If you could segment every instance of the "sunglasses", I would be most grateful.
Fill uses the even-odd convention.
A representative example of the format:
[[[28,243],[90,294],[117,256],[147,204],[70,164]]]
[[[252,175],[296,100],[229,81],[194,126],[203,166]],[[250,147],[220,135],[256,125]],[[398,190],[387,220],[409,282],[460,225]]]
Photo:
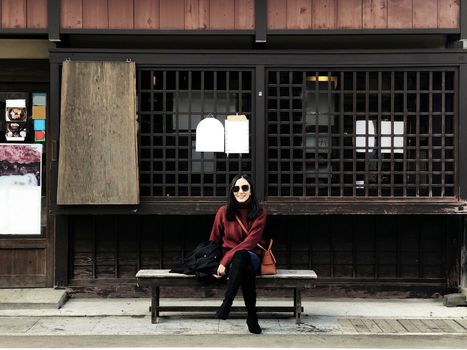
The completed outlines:
[[[250,190],[250,186],[248,185],[244,185],[240,186],[233,186],[232,189],[233,192],[236,193],[240,191],[240,189],[244,192],[248,192]]]

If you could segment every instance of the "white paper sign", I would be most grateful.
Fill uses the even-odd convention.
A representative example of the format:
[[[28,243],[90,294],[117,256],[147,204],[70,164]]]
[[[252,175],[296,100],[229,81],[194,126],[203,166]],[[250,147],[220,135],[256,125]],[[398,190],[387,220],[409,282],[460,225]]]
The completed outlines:
[[[209,117],[202,120],[198,124],[196,128],[196,152],[224,152],[224,127],[220,121],[212,117]]]
[[[6,108],[14,107],[19,108],[26,108],[26,100],[24,99],[7,99],[9,100],[5,100]]]
[[[404,142],[404,138],[400,136],[381,136],[381,153],[392,153],[390,152],[399,153],[403,153]],[[393,135],[404,135],[404,121],[397,121],[393,122],[389,121],[381,121],[381,135],[391,135],[391,123],[393,126]]]
[[[41,168],[42,148],[42,144],[0,144],[0,234],[13,234],[17,235],[26,234],[40,234],[41,228]]]
[[[356,136],[356,151],[361,153],[362,152],[372,152],[375,145],[375,137],[373,136],[375,133],[374,122],[370,120],[371,121],[361,120],[357,120],[356,123],[356,135],[366,135],[364,136]],[[368,133],[367,130],[367,123],[368,125]],[[364,148],[368,146],[368,149]]]
[[[236,153],[245,154],[249,153],[249,122],[245,115],[233,115],[231,116],[227,116],[225,123],[225,153],[229,154],[232,153]]]

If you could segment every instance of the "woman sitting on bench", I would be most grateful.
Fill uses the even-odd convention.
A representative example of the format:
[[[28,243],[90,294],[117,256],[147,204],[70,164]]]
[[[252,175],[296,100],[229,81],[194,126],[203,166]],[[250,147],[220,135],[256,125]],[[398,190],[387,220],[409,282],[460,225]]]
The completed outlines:
[[[256,286],[255,279],[260,267],[260,258],[262,251],[257,245],[261,240],[266,220],[266,211],[260,207],[250,178],[246,175],[237,175],[232,181],[228,197],[228,203],[218,209],[209,239],[221,244],[223,255],[216,273],[213,277],[220,278],[227,275],[228,280],[223,302],[215,315],[220,319],[227,320],[234,299],[241,285],[244,300],[248,315],[247,320],[248,329],[251,333],[260,334],[262,330],[258,323],[256,308]],[[248,230],[248,235],[245,234],[237,220],[236,215]]]

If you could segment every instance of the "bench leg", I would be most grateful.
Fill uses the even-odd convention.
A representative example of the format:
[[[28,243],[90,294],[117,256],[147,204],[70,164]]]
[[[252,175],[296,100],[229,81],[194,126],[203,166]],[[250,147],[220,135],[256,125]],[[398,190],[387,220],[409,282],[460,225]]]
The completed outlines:
[[[159,323],[159,316],[160,296],[160,286],[156,286],[152,288],[151,309],[151,320],[152,324],[155,324]]]
[[[300,324],[301,322],[302,305],[301,304],[301,289],[297,288],[294,288],[294,315],[296,319],[296,324]]]

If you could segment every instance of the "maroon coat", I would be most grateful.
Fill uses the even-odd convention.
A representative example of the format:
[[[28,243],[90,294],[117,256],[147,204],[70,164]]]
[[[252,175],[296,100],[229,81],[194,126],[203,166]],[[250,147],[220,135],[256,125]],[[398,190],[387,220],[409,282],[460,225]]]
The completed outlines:
[[[266,211],[262,208],[260,215],[251,221],[247,220],[248,208],[239,208],[238,216],[248,231],[248,235],[246,235],[239,224],[236,220],[229,221],[226,216],[226,210],[227,206],[226,205],[219,208],[217,212],[210,236],[210,240],[214,241],[222,245],[223,257],[220,262],[223,266],[227,267],[230,263],[236,251],[243,250],[253,251],[261,257],[262,250],[256,244],[262,242],[262,235],[265,227],[266,219]]]

